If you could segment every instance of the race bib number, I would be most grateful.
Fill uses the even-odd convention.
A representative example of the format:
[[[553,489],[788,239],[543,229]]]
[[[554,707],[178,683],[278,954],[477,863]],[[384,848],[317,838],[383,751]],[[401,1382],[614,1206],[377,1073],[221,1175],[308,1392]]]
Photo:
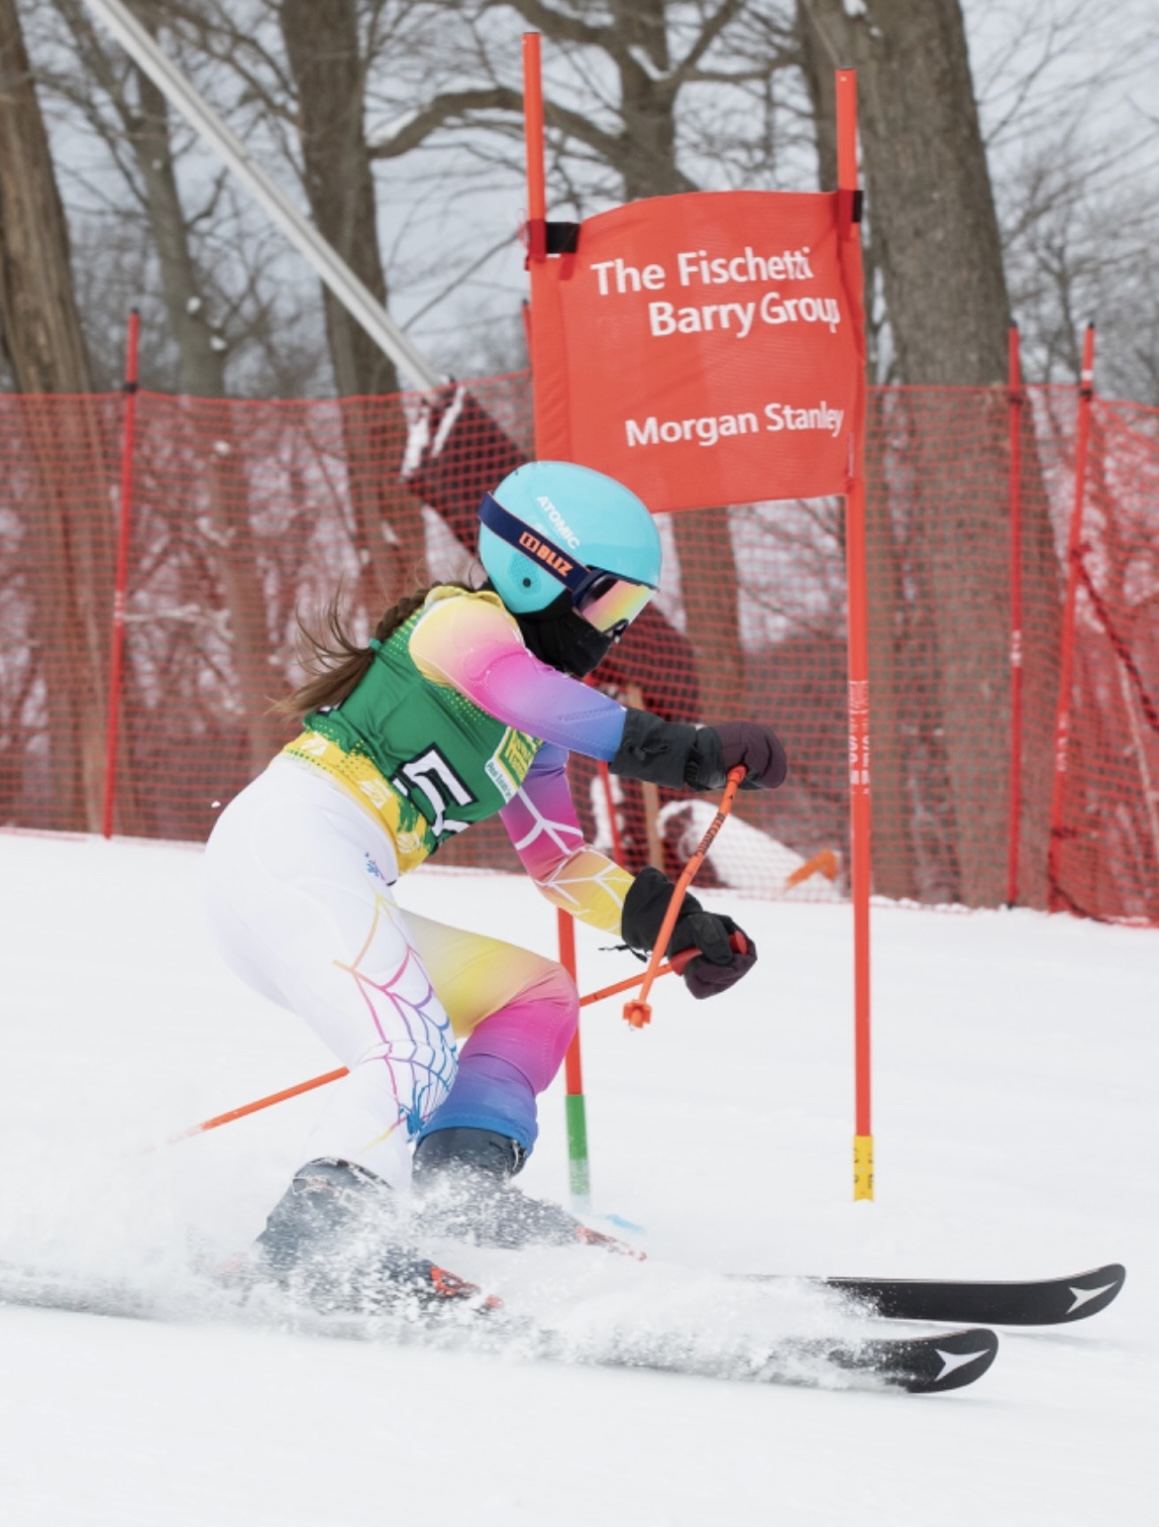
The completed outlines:
[[[418,786],[426,797],[435,814],[430,827],[438,838],[447,832],[456,833],[465,830],[470,824],[449,814],[453,806],[470,806],[476,798],[439,749],[432,745],[425,752],[403,765],[391,782],[400,793],[409,798],[411,786]]]

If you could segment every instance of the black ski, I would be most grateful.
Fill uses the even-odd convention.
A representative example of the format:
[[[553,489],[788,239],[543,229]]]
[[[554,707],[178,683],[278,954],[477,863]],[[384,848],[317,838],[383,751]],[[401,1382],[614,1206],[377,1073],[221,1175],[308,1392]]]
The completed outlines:
[[[833,1375],[857,1376],[870,1382],[916,1394],[940,1393],[968,1386],[990,1369],[998,1351],[998,1336],[981,1326],[921,1336],[844,1339],[832,1342],[787,1340],[776,1345],[770,1353],[765,1370],[751,1376],[763,1382],[824,1384],[826,1369]]]
[[[829,1388],[894,1389],[916,1394],[946,1392],[975,1382],[994,1362],[999,1340],[991,1330],[974,1328],[911,1336],[753,1339],[716,1349],[680,1333],[610,1332],[595,1342],[576,1341],[564,1333],[500,1308],[477,1320],[404,1318],[373,1314],[331,1315],[283,1304],[256,1308],[217,1285],[191,1285],[172,1297],[124,1279],[103,1279],[0,1264],[0,1306],[21,1306],[116,1318],[171,1321],[205,1320],[404,1345],[425,1344],[546,1361],[660,1372],[741,1382]]]
[[[875,1372],[888,1384],[911,1393],[938,1393],[960,1388],[972,1383],[989,1369],[997,1354],[998,1336],[982,1326],[927,1336],[860,1342],[852,1353],[851,1366]],[[837,1351],[832,1359],[839,1367],[844,1365],[843,1355]]]
[[[808,1286],[832,1290],[866,1313],[890,1319],[1028,1326],[1060,1324],[1085,1319],[1105,1309],[1119,1295],[1127,1273],[1121,1264],[1108,1264],[1074,1276],[1040,1280],[997,1281],[927,1280],[833,1277],[800,1279]],[[744,1275],[748,1281],[787,1282],[783,1274]]]

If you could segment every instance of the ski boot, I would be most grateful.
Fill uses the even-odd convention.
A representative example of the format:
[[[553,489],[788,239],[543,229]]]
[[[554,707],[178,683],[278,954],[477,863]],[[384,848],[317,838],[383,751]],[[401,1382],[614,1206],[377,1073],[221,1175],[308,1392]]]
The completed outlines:
[[[434,1233],[483,1246],[514,1249],[530,1245],[563,1246],[583,1244],[643,1260],[645,1255],[615,1237],[591,1229],[559,1206],[527,1196],[510,1181],[522,1169],[527,1153],[516,1140],[482,1128],[452,1127],[422,1137],[415,1148],[413,1186],[421,1205],[422,1223]]]
[[[406,1307],[435,1312],[463,1306],[483,1313],[501,1308],[501,1300],[410,1250],[402,1236],[390,1188],[367,1169],[344,1161],[324,1158],[307,1163],[296,1174],[255,1243],[254,1275],[269,1277],[315,1309],[325,1312],[379,1313]]]

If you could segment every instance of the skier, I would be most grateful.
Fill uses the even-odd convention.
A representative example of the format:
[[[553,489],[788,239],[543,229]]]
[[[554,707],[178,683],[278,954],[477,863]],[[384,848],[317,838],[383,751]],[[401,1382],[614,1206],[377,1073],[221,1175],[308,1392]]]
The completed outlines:
[[[719,790],[733,766],[745,766],[747,788],[776,787],[787,773],[783,748],[770,728],[747,722],[697,728],[626,707],[582,682],[653,596],[659,580],[662,548],[652,515],[632,492],[603,474],[566,462],[534,462],[511,472],[481,504],[479,555],[488,580],[481,589],[438,584],[388,609],[365,647],[347,638],[333,602],[325,638],[311,638],[313,677],[282,704],[305,729],[223,812],[207,845],[205,876],[207,916],[226,961],[250,986],[301,1016],[349,1069],[314,1127],[302,1166],[258,1237],[254,1260],[266,1274],[329,1306],[373,1306],[404,1294],[426,1304],[479,1299],[479,1291],[415,1252],[402,1207],[410,1187],[426,1231],[500,1246],[583,1241],[619,1246],[553,1205],[531,1199],[512,1184],[537,1140],[536,1099],[555,1076],[577,1024],[577,992],[561,965],[530,951],[400,910],[394,883],[454,835],[498,812],[524,867],[548,899],[648,957],[675,888],[652,867],[633,877],[583,841],[566,780],[568,751],[606,761],[613,773],[674,788]],[[682,978],[698,999],[722,993],[753,968],[757,950],[734,922],[685,895],[667,953],[698,947]]]

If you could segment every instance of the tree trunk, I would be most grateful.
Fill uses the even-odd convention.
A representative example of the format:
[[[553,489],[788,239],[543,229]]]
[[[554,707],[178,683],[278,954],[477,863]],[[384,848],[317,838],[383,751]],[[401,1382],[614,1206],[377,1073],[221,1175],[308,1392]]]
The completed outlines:
[[[666,28],[667,0],[615,0],[612,6],[618,36],[615,60],[620,75],[621,150],[617,168],[623,179],[625,201],[697,190],[697,186],[680,171],[677,161],[676,90],[670,76],[671,63]],[[653,66],[651,70],[638,60],[643,53]]]
[[[913,762],[904,720],[906,689],[902,676],[908,627],[905,593],[905,551],[895,527],[886,455],[896,426],[886,397],[871,395],[866,420],[865,460],[871,750],[873,799],[872,828],[873,888],[880,894],[905,900],[919,896],[911,817],[910,788]],[[835,66],[824,40],[803,4],[798,6],[796,29],[802,69],[811,104],[818,165],[818,188],[825,192],[837,189],[837,154]],[[875,376],[871,364],[867,384]]]
[[[188,222],[183,209],[173,161],[168,104],[164,94],[144,71],[133,69],[137,99],[130,136],[135,162],[145,190],[146,210],[159,267],[167,314],[179,351],[181,391],[197,397],[222,397],[226,393],[224,349],[214,347],[212,330],[206,312],[202,285],[189,243]]]
[[[885,299],[899,380],[910,385],[994,387],[993,400],[948,395],[923,410],[918,493],[928,512],[918,518],[917,533],[927,537],[928,591],[938,634],[941,725],[958,834],[959,898],[969,904],[998,904],[1003,900],[1009,748],[1008,585],[1000,550],[1008,544],[1004,403],[1009,313],[997,220],[976,109],[959,0],[871,0],[853,17],[840,0],[810,0],[803,15],[841,63],[858,69],[860,129],[871,235],[883,273]],[[974,428],[955,456],[953,426],[970,417]],[[1039,588],[1053,589],[1057,578],[1052,566],[1033,570]],[[1048,673],[1053,661],[1049,645],[1027,658]],[[1043,548],[1042,526],[1027,525],[1026,546]]]
[[[910,384],[1004,385],[1006,377],[1006,338],[1009,314],[998,225],[974,96],[959,0],[927,0],[917,7],[908,0],[867,0],[864,16],[848,17],[842,0],[809,0],[808,9],[837,49],[840,62],[858,69],[860,130],[870,218],[884,276],[885,296],[901,379]]]
[[[615,62],[620,74],[621,154],[615,166],[622,178],[625,201],[694,191],[697,187],[678,169],[675,113],[676,93],[668,73],[671,66],[666,24],[667,0],[615,0],[612,9],[618,35]],[[703,715],[720,721],[740,715],[744,705],[745,666],[736,595],[722,599],[723,591],[740,588],[733,557],[728,509],[707,507],[699,511],[672,515],[673,532],[681,573],[681,589],[689,639],[693,644]],[[705,554],[710,546],[717,563],[705,577]],[[637,60],[644,53],[654,67],[650,70]]]
[[[308,200],[316,227],[380,303],[386,304],[387,294],[377,234],[375,190],[364,124],[365,63],[359,48],[357,0],[284,0],[279,13],[283,39],[297,91],[299,127]],[[327,290],[324,295],[326,327],[338,396],[379,400],[343,410],[344,438],[357,553],[366,573],[364,594],[370,609],[378,599],[394,600],[421,577],[425,538],[420,505],[399,482],[406,430],[398,399],[399,380],[393,363]]]
[[[268,713],[271,697],[271,641],[257,548],[253,536],[244,459],[228,410],[205,411],[194,408],[193,433],[198,458],[205,466],[218,575],[229,619],[233,664],[247,731],[250,773],[260,773],[281,744],[281,727]],[[183,390],[195,398],[217,398],[226,396],[225,351],[214,344],[175,173],[167,99],[149,76],[136,69],[137,106],[130,135],[137,168],[145,188],[147,214],[157,253],[168,316],[178,342]]]
[[[27,528],[34,550],[38,643],[48,711],[48,742],[54,826],[99,830],[103,803],[108,647],[112,602],[113,532],[109,486],[96,415],[83,397],[92,387],[72,281],[68,235],[15,1],[0,0],[0,295],[0,336],[20,392],[77,394],[72,405],[28,405],[24,417],[34,455],[39,494]]]

